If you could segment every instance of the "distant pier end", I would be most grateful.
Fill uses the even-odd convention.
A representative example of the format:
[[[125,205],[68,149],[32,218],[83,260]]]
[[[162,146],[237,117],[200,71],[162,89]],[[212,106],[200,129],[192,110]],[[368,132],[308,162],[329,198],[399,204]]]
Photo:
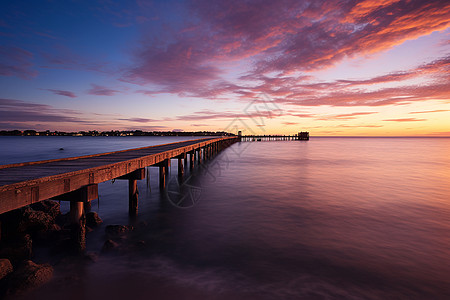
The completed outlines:
[[[241,131],[238,132],[238,137],[239,141],[305,141],[309,140],[309,132],[305,131],[306,132],[298,132],[298,134],[290,135],[242,135]]]
[[[309,140],[309,132],[299,132],[298,135],[298,140]]]

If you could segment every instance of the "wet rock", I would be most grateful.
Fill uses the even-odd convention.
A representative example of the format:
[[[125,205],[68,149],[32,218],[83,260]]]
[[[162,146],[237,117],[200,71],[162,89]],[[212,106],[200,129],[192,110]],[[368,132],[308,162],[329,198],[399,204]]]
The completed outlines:
[[[47,282],[52,278],[53,274],[53,268],[48,264],[37,264],[31,261],[32,260],[28,260],[21,264],[16,271],[12,273],[9,279],[8,284],[9,288],[8,290],[8,294],[13,294],[21,292],[35,288]]]
[[[54,218],[47,213],[40,211],[35,210],[30,207],[26,207],[23,211],[23,213],[18,225],[18,232],[31,232],[44,231],[48,229],[54,222]]]
[[[142,248],[146,246],[146,242],[142,240],[140,240],[136,242],[135,245],[136,246],[139,248]]]
[[[31,208],[35,210],[36,211],[40,211],[44,212],[48,214],[54,219],[59,215],[61,214],[60,208],[60,204],[58,202],[50,200],[45,200],[31,205]]]
[[[133,226],[129,225],[130,226],[122,225],[108,225],[105,229],[106,235],[107,235],[109,239],[114,238],[118,238],[133,230],[134,229]]]
[[[104,253],[110,252],[114,249],[117,249],[118,245],[119,247],[118,243],[115,242],[109,239],[107,240],[106,240],[102,248],[101,252]]]
[[[137,225],[137,229],[145,229],[148,225],[149,224],[145,221],[140,221]]]
[[[70,223],[70,213],[65,213],[67,214],[62,214],[58,215],[55,219],[55,223],[62,227],[65,227],[69,225]]]
[[[35,240],[38,242],[55,242],[60,239],[64,236],[64,232],[63,232],[61,227],[57,224],[51,224],[47,231],[44,231],[38,232],[38,234],[34,236]]]
[[[90,227],[96,227],[102,223],[103,222],[101,218],[100,218],[96,212],[90,212],[86,214],[86,225]]]
[[[96,262],[98,259],[98,254],[94,252],[88,252],[84,255],[84,259],[91,262]]]
[[[6,277],[6,276],[12,272],[13,272],[13,267],[9,259],[0,259],[0,280],[1,280]]]
[[[32,255],[32,241],[31,236],[27,234],[27,235],[13,239],[8,241],[3,244],[0,250],[0,257],[8,258],[11,262],[15,265],[24,260],[31,259]]]

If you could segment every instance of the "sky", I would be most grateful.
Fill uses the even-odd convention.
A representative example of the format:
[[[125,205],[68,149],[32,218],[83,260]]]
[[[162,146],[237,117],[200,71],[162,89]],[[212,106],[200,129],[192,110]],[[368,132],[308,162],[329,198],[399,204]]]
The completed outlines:
[[[245,134],[292,134],[305,130],[316,136],[450,136],[450,2],[439,0],[416,1],[412,0],[260,0],[224,0],[160,1],[134,0],[121,1],[47,0],[38,1],[2,0],[0,15],[0,129],[77,131],[84,130],[205,131],[241,131]]]

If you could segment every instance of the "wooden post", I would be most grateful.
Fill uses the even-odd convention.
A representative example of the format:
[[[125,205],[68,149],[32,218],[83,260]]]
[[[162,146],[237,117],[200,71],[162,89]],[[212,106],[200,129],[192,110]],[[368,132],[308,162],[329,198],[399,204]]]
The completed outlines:
[[[91,211],[91,205],[92,207],[91,202],[92,201],[86,201],[84,204],[84,210],[86,213]]]
[[[201,158],[202,154],[201,148],[198,148],[197,152],[198,150],[198,163],[201,164],[202,162],[202,156]]]
[[[192,150],[189,154],[190,158],[190,169],[192,170],[194,167],[195,151],[194,149],[193,152]]]
[[[130,178],[128,183],[129,187],[129,215],[134,217],[135,216],[137,215],[138,211],[138,198],[137,179],[135,178]]]
[[[180,156],[178,159],[178,175],[181,179],[183,177],[184,173],[183,159]]]
[[[85,226],[86,222],[85,217],[83,206],[84,202],[78,201],[70,201],[70,211],[69,216],[70,214],[71,230],[71,240],[73,244],[75,250],[80,253],[84,252],[86,248],[86,244],[85,235],[86,231]]]
[[[159,167],[159,181],[160,189],[165,189],[165,185],[166,173],[165,174],[166,169],[164,165],[160,164]]]

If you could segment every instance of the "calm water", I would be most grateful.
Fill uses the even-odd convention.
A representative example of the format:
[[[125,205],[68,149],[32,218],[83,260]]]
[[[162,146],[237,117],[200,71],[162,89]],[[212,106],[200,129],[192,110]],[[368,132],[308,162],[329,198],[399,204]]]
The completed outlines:
[[[167,193],[159,193],[156,168],[150,168],[150,188],[145,180],[139,181],[139,214],[137,220],[128,220],[127,182],[107,182],[100,185],[100,201],[94,201],[92,207],[104,219],[104,224],[87,235],[88,251],[99,252],[105,239],[104,227],[111,224],[134,224],[139,228],[121,242],[127,249],[117,254],[101,255],[96,263],[62,260],[38,252],[35,260],[50,260],[55,266],[55,277],[50,283],[27,297],[49,299],[120,299],[428,299],[450,299],[450,138],[313,138],[308,142],[260,142],[235,144],[221,153],[206,165],[193,171],[187,185],[176,185],[176,161],[172,165],[171,182]],[[76,155],[142,146],[161,142],[151,138],[32,138],[16,138],[0,149],[6,160],[33,160],[56,157],[61,146]],[[182,209],[170,204],[187,195],[193,195],[195,206]]]

